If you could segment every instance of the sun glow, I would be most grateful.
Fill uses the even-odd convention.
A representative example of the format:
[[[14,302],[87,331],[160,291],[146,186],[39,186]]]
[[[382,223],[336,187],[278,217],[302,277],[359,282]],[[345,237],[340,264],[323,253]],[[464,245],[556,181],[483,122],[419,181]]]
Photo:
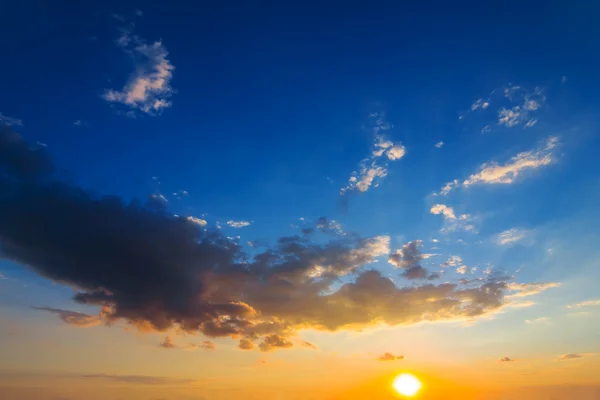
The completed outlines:
[[[402,373],[395,378],[392,385],[395,390],[401,395],[410,397],[416,395],[422,387],[422,383],[414,375],[406,373]]]

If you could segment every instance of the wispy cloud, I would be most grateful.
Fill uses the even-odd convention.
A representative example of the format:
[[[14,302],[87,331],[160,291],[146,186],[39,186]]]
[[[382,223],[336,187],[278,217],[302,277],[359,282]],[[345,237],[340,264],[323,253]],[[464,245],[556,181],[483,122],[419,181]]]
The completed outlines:
[[[377,358],[378,361],[391,361],[404,360],[405,358],[403,355],[397,356],[389,352],[387,352]]]
[[[434,147],[439,148],[440,148],[444,146],[444,142],[442,141],[437,142],[434,146]]]
[[[475,231],[475,227],[470,223],[472,219],[471,215],[467,214],[456,215],[453,208],[448,206],[444,204],[436,204],[431,207],[430,212],[435,215],[443,215],[445,225],[441,232],[449,232],[459,230],[471,231]]]
[[[369,116],[370,129],[373,136],[373,144],[370,156],[362,160],[359,165],[360,169],[352,173],[347,185],[340,190],[340,194],[343,195],[350,191],[366,192],[373,185],[377,186],[378,180],[387,176],[387,160],[395,161],[403,158],[406,153],[406,148],[400,144],[395,144],[386,138],[387,131],[391,130],[392,126],[385,118],[384,113],[374,113]]]
[[[133,23],[121,30],[121,35],[117,41],[118,46],[134,59],[135,70],[122,90],[107,89],[102,96],[107,102],[122,104],[129,109],[129,115],[134,116],[137,110],[149,115],[157,115],[172,105],[170,99],[174,91],[171,85],[174,67],[168,58],[168,53],[161,40],[148,45],[143,39],[133,34]]]
[[[515,360],[508,357],[503,357],[498,361],[501,363],[512,362],[516,361]]]
[[[86,121],[81,120],[78,120],[74,121],[73,125],[78,126],[86,126],[88,125]]]
[[[84,328],[91,327],[98,325],[102,322],[101,315],[91,315],[83,313],[67,310],[53,308],[43,307],[32,307],[33,309],[38,310],[44,311],[56,314],[65,322],[71,325]]]
[[[524,321],[528,324],[533,324],[546,323],[550,321],[550,318],[548,317],[540,317],[530,320],[526,320]]]
[[[0,125],[13,126],[22,126],[23,124],[22,120],[20,119],[14,118],[7,116],[3,115],[0,111]]]
[[[516,228],[512,228],[502,232],[498,234],[497,238],[497,242],[502,245],[506,245],[513,244],[523,239],[528,236],[528,231]]]
[[[228,222],[227,220],[227,225],[234,228],[241,228],[249,226],[252,222],[253,221],[248,221],[242,220],[238,221],[230,220]]]
[[[549,137],[542,146],[532,150],[519,153],[511,158],[505,164],[499,164],[493,161],[482,164],[478,172],[471,175],[461,183],[458,179],[445,184],[440,191],[438,195],[445,195],[456,188],[482,184],[513,184],[524,171],[531,170],[547,166],[554,161],[553,155],[553,151],[558,144],[558,137]]]
[[[520,125],[524,125],[524,129],[532,127],[537,123],[537,119],[532,117],[532,112],[536,111],[542,108],[546,99],[541,88],[535,88],[533,91],[529,92],[519,86],[514,86],[509,88],[505,88],[505,97],[513,102],[517,101],[521,102],[511,108],[502,107],[498,112],[498,124],[511,128]]]
[[[486,109],[488,108],[490,104],[488,100],[481,99],[477,99],[471,106],[471,110],[474,111],[481,108],[482,109]]]
[[[567,308],[574,309],[589,307],[600,306],[600,299],[596,300],[589,300],[567,306]]]
[[[98,379],[117,382],[137,384],[156,385],[188,384],[194,383],[198,381],[191,379],[178,378],[149,376],[127,375],[94,374],[81,375],[83,378],[92,379]]]
[[[506,296],[508,298],[526,297],[538,294],[550,288],[555,288],[560,286],[562,284],[555,282],[545,282],[543,283],[526,283],[522,284],[516,283],[511,283],[507,284],[507,290],[514,292]]]
[[[560,360],[571,360],[583,358],[585,356],[582,354],[575,353],[571,353],[569,354],[565,354],[560,357]]]

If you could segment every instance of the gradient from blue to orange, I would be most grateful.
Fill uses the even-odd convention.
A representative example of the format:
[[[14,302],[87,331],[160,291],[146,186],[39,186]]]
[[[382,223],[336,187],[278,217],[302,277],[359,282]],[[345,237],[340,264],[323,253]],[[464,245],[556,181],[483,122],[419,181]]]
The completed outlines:
[[[56,179],[95,194],[160,200],[170,214],[194,218],[194,224],[241,244],[250,255],[260,252],[251,245],[276,243],[278,238],[302,234],[302,229],[327,230],[315,243],[357,236],[373,241],[355,243],[364,263],[337,278],[325,294],[349,287],[365,270],[374,269],[401,289],[451,283],[468,287],[504,274],[511,278],[501,298],[473,300],[485,310],[470,318],[464,310],[417,312],[429,298],[410,298],[402,310],[371,306],[376,315],[348,317],[352,324],[323,329],[330,321],[306,318],[282,342],[242,351],[239,335],[208,337],[199,332],[134,326],[123,317],[107,326],[97,317],[98,307],[73,302],[74,282],[46,279],[35,265],[27,267],[2,253],[0,264],[0,398],[13,400],[150,399],[392,399],[392,381],[399,372],[411,372],[423,381],[422,399],[596,399],[600,394],[600,364],[597,230],[600,170],[597,165],[599,86],[597,5],[560,2],[508,2],[497,8],[478,3],[405,5],[303,5],[197,4],[182,2],[48,4],[37,0],[0,5],[5,20],[0,28],[4,62],[0,66],[0,124],[51,155],[57,166]],[[319,277],[329,267],[313,261],[308,278]],[[266,316],[269,303],[248,303]],[[10,236],[1,223],[1,246]]]

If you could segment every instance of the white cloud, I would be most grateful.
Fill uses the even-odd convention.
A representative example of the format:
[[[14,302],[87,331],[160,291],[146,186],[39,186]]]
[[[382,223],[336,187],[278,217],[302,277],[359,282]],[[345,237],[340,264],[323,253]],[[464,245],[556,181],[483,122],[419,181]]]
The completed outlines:
[[[435,204],[435,205],[431,207],[430,212],[437,215],[442,214],[445,218],[452,219],[456,219],[456,216],[452,207],[449,207],[443,204]]]
[[[444,204],[436,204],[431,207],[430,212],[436,215],[443,215],[445,224],[445,226],[442,230],[442,232],[447,232],[459,230],[471,231],[475,231],[475,227],[469,223],[473,218],[468,214],[462,214],[458,216],[455,213],[453,208],[448,206]]]
[[[23,125],[22,120],[15,118],[10,117],[3,115],[0,111],[0,125],[15,126],[21,126]]]
[[[500,109],[499,114],[498,124],[503,125],[503,124],[508,127],[512,127],[516,125],[521,123],[521,110],[520,106],[516,106],[511,109],[504,108]]]
[[[600,299],[596,300],[590,300],[574,304],[566,306],[568,307],[566,308],[575,309],[587,307],[600,306]]]
[[[434,146],[434,147],[439,148],[443,147],[444,143],[443,141],[441,141],[437,142]]]
[[[238,221],[230,220],[228,222],[227,220],[227,225],[234,228],[241,228],[249,226],[252,222],[253,221],[248,221],[242,220]]]
[[[391,129],[392,125],[386,121],[384,114],[380,113],[373,113],[369,115],[371,130],[373,137],[373,144],[370,157],[363,160],[359,163],[360,168],[358,172],[354,171],[348,181],[347,185],[340,190],[340,194],[342,195],[349,191],[356,190],[363,192],[367,192],[372,186],[377,187],[377,180],[387,176],[387,165],[385,158],[392,161],[398,160],[404,157],[406,153],[406,148],[400,144],[395,144],[392,141],[385,139],[384,133]],[[384,161],[380,161],[383,157]]]
[[[485,109],[489,107],[489,101],[486,101],[482,99],[478,99],[472,104],[471,109],[473,111],[474,111],[480,108],[483,109]]]
[[[537,119],[533,118],[532,118],[525,124],[524,128],[530,128],[536,125],[538,121]]]
[[[512,184],[522,172],[526,170],[535,169],[549,165],[554,161],[553,156],[553,149],[558,145],[558,139],[555,137],[549,137],[544,146],[536,149],[520,153],[510,159],[509,161],[502,165],[495,162],[488,162],[481,165],[480,171],[472,175],[461,183],[456,179],[445,184],[440,191],[438,195],[446,195],[454,189],[460,186],[465,187],[476,184]]]
[[[526,320],[524,321],[528,324],[531,324],[546,323],[550,321],[550,318],[548,317],[539,317],[532,320]]]
[[[73,124],[77,126],[86,126],[88,125],[86,121],[79,120],[75,120]]]
[[[150,115],[158,115],[166,108],[170,107],[172,103],[169,99],[174,92],[170,84],[173,74],[174,67],[167,58],[168,53],[161,41],[157,41],[150,45],[146,44],[142,39],[132,34],[130,29],[123,29],[117,44],[133,57],[136,62],[136,69],[122,90],[107,89],[102,97],[109,102],[122,104],[130,108],[127,115],[134,115],[134,109]]]
[[[457,273],[461,274],[465,274],[467,270],[467,266],[463,265],[459,267],[456,270]]]
[[[512,244],[519,241],[523,239],[527,236],[528,232],[526,230],[522,230],[517,228],[512,228],[502,232],[498,234],[497,241],[499,244],[504,245]]]
[[[546,99],[541,88],[535,88],[533,92],[520,91],[521,95],[517,97],[524,102],[509,109],[503,107],[499,110],[498,125],[504,125],[509,128],[517,125],[524,124],[524,128],[529,128],[535,125],[537,119],[529,117],[531,113],[542,108]],[[505,96],[512,101],[516,100],[513,97],[520,88],[521,87],[514,87],[509,89],[505,89]]]
[[[188,216],[187,219],[188,220],[202,227],[203,227],[207,225],[207,221],[203,219],[194,217],[192,216]]]
[[[508,298],[515,298],[532,296],[542,292],[550,288],[555,288],[560,286],[560,283],[552,282],[547,282],[543,283],[530,283],[528,284],[510,283],[507,284],[507,289],[513,292],[512,294],[505,296]]]
[[[553,160],[551,150],[555,148],[558,141],[556,137],[550,137],[543,148],[520,153],[513,157],[505,165],[500,165],[494,162],[484,163],[478,173],[471,175],[468,179],[463,182],[464,187],[475,184],[509,184],[513,183],[520,173],[524,170],[537,168],[549,165]]]
[[[492,131],[492,128],[488,125],[484,126],[481,130],[482,135],[483,134],[488,133]]]
[[[453,255],[445,262],[441,265],[442,267],[453,266],[457,266],[461,265],[463,261],[461,257],[456,255]]]

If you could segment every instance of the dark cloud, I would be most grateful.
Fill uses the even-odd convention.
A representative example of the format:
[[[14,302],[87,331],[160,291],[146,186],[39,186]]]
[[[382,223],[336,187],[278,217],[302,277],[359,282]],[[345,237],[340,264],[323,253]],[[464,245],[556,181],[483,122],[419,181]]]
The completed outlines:
[[[512,362],[515,360],[508,357],[504,357],[502,358],[498,361],[502,363],[505,362]]]
[[[365,238],[352,234],[328,235],[315,226],[313,233],[279,238],[274,244],[250,255],[235,241],[231,241],[218,232],[202,229],[198,224],[168,212],[165,203],[152,197],[146,204],[136,200],[127,203],[115,196],[95,196],[77,187],[55,180],[52,174],[52,163],[45,149],[30,147],[19,135],[3,130],[0,134],[0,256],[26,266],[40,275],[76,289],[75,302],[101,307],[100,319],[107,323],[125,321],[138,329],[163,332],[175,328],[190,333],[201,333],[208,337],[224,337],[243,338],[240,345],[262,338],[260,350],[292,347],[288,338],[300,329],[311,328],[320,330],[359,329],[382,322],[391,325],[474,317],[499,310],[506,304],[507,281],[491,277],[478,286],[465,288],[453,283],[427,284],[400,287],[377,271],[367,269],[368,265],[390,253],[388,236]],[[390,256],[390,261],[413,277],[426,277],[420,269],[414,269],[425,256],[419,252],[420,243],[416,241],[406,244],[400,252]],[[60,310],[55,312],[68,322],[86,318]],[[526,292],[529,286],[513,286],[511,290]]]
[[[301,344],[302,347],[306,347],[315,350],[317,349],[317,346],[310,342],[306,341],[302,341]]]
[[[411,280],[428,278],[430,281],[439,277],[434,274],[429,274],[428,270],[420,265],[421,261],[431,256],[430,254],[424,254],[421,252],[422,244],[422,240],[416,240],[404,244],[401,249],[391,254],[390,255],[388,261],[397,268],[400,268],[404,270],[401,275],[403,277]]]
[[[90,374],[81,376],[84,378],[91,379],[95,379],[128,383],[151,385],[183,385],[197,382],[192,379],[188,379],[164,377],[145,376],[127,375],[94,374]]]
[[[267,352],[277,348],[288,348],[293,347],[292,343],[284,337],[276,334],[272,334],[265,337],[262,343],[259,344],[259,349],[264,352]]]
[[[250,350],[254,349],[255,346],[254,345],[250,340],[246,338],[242,338],[239,343],[238,347],[243,350]]]
[[[102,322],[101,315],[91,315],[83,313],[60,309],[51,308],[45,307],[32,307],[33,309],[40,310],[56,314],[66,323],[80,327],[90,327],[98,325]]]
[[[403,355],[397,356],[391,353],[387,352],[377,358],[378,361],[389,361],[404,360],[405,357]]]
[[[584,357],[582,354],[572,353],[568,354],[565,354],[560,357],[560,360],[570,360],[582,358]]]

